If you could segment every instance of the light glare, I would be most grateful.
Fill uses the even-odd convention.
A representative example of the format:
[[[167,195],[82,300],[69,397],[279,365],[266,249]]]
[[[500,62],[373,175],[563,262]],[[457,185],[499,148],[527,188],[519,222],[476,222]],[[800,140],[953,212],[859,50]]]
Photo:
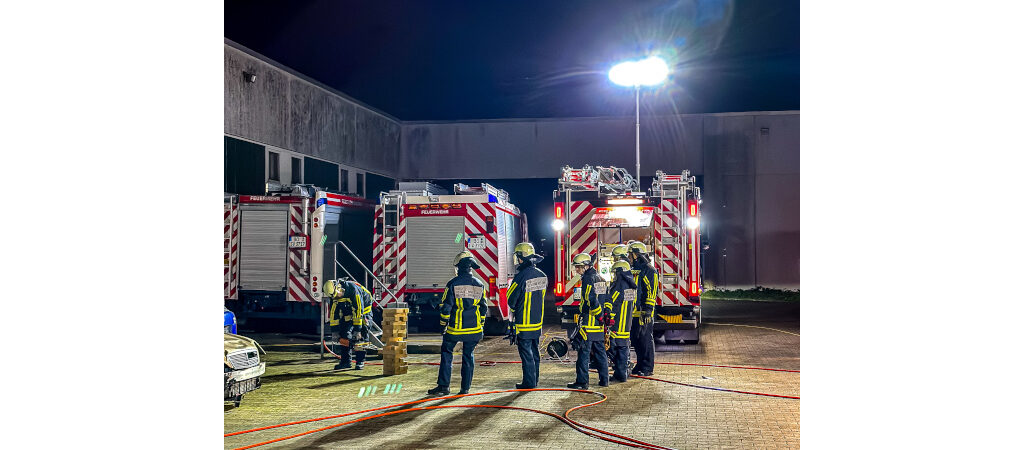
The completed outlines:
[[[560,231],[564,229],[565,225],[563,221],[559,220],[554,220],[552,223],[552,228],[556,231]]]
[[[643,60],[635,61],[625,61],[614,66],[609,72],[609,79],[616,84],[623,86],[651,86],[656,85],[664,81],[667,77],[669,69],[665,61],[658,57],[650,57]]]
[[[691,217],[686,220],[686,224],[687,228],[692,229],[696,229],[699,225],[699,219],[695,217]]]

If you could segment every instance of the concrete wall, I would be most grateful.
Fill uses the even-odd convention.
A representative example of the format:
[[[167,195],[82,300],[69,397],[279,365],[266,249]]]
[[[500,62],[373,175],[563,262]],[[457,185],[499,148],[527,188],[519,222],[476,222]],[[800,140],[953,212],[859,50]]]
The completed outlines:
[[[799,289],[799,111],[669,116],[641,119],[641,174],[647,178],[659,169],[674,173],[686,169],[703,178],[705,232],[711,246],[705,260],[706,279],[719,286],[732,289],[760,286]],[[401,175],[407,178],[445,179],[458,178],[555,178],[563,165],[613,165],[635,170],[633,118],[581,118],[575,119],[510,120],[444,123],[404,122],[402,128]]]
[[[392,177],[398,176],[401,126],[396,119],[366,106],[230,41],[226,41],[224,64],[224,114],[226,134],[281,148],[333,162],[366,170]],[[243,71],[256,74],[256,81],[252,83],[243,82]]]
[[[402,128],[402,150],[401,173],[407,177],[462,178],[554,178],[559,176],[559,169],[565,165],[611,165],[628,168],[633,172],[635,165],[635,125],[632,120],[620,118],[582,118],[566,119],[432,123],[418,122],[404,122]],[[653,175],[656,169],[675,170],[685,167],[700,173],[702,167],[701,138],[701,115],[647,118],[641,122],[641,171],[644,176]],[[441,155],[458,158],[459,166],[450,165]]]

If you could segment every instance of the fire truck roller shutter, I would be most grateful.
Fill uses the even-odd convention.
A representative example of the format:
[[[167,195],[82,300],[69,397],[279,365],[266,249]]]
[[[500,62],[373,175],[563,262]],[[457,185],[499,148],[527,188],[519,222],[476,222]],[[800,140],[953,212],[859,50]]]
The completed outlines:
[[[459,235],[465,233],[465,218],[461,216],[431,216],[429,217],[410,217],[406,218],[407,256],[407,283],[410,288],[438,288],[443,289],[447,282],[455,275],[449,261],[466,247],[465,236],[457,240]]]
[[[289,213],[286,205],[242,205],[240,223],[240,288],[246,290],[280,291],[285,290],[288,259],[287,238]]]

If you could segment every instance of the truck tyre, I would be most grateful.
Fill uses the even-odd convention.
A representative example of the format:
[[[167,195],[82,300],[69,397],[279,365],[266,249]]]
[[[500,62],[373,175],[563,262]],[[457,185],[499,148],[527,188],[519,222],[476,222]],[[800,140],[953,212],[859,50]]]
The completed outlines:
[[[688,345],[696,345],[699,343],[700,335],[700,327],[698,326],[696,330],[696,339],[690,340],[685,340],[684,339],[683,344]]]
[[[507,322],[503,320],[499,320],[488,316],[485,320],[483,330],[485,336],[502,336],[506,335],[508,328]]]

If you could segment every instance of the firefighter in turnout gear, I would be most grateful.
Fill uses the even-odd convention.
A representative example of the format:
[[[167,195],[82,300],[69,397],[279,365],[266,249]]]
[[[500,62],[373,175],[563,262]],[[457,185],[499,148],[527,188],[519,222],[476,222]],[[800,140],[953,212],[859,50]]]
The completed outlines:
[[[610,295],[605,304],[605,308],[611,312],[611,321],[607,324],[609,329],[608,333],[611,338],[611,346],[612,360],[614,369],[613,378],[621,383],[628,379],[629,347],[629,340],[633,313],[637,291],[637,286],[634,280],[629,263],[625,261],[616,261],[611,268],[613,280],[609,288]]]
[[[594,268],[590,255],[584,253],[575,256],[572,261],[575,269],[582,277],[581,294],[579,305],[578,335],[576,339],[577,350],[576,373],[576,382],[566,385],[572,389],[589,389],[589,366],[591,351],[595,356],[600,386],[608,386],[608,366],[604,344],[604,331],[602,323],[603,311],[603,301],[607,292],[607,284]]]
[[[516,389],[531,389],[536,387],[538,382],[540,357],[539,344],[543,321],[543,305],[547,287],[547,276],[535,266],[544,258],[536,254],[533,245],[529,243],[519,243],[514,250],[517,263],[517,273],[511,282],[507,291],[508,306],[513,320],[510,327],[522,361],[523,382],[515,385]]]
[[[636,353],[637,362],[632,372],[633,375],[640,375],[649,376],[653,374],[654,364],[653,320],[659,281],[659,275],[650,263],[646,246],[641,242],[634,242],[629,244],[629,255],[632,262],[632,270],[637,288],[636,306],[632,314],[633,318],[632,326],[630,331],[632,344]]]
[[[446,395],[450,393],[449,387],[451,378],[454,346],[462,341],[461,388],[459,394],[468,393],[471,385],[475,363],[473,351],[483,336],[483,324],[486,317],[486,284],[472,274],[472,270],[481,268],[469,251],[462,251],[455,257],[454,264],[457,269],[457,275],[448,282],[442,296],[440,308],[441,324],[444,329],[441,350],[441,359],[436,387],[427,392],[432,395]]]
[[[614,247],[611,252],[613,262],[624,261],[629,262],[629,251],[628,246],[623,244],[619,244]]]
[[[328,280],[324,286],[324,292],[332,300],[329,314],[332,337],[339,343],[340,349],[339,355],[341,359],[334,369],[345,369],[352,368],[350,352],[355,347],[356,370],[363,370],[366,351],[361,347],[356,347],[356,344],[367,340],[369,331],[367,324],[372,319],[371,312],[371,301],[368,291],[352,281],[342,280]]]

